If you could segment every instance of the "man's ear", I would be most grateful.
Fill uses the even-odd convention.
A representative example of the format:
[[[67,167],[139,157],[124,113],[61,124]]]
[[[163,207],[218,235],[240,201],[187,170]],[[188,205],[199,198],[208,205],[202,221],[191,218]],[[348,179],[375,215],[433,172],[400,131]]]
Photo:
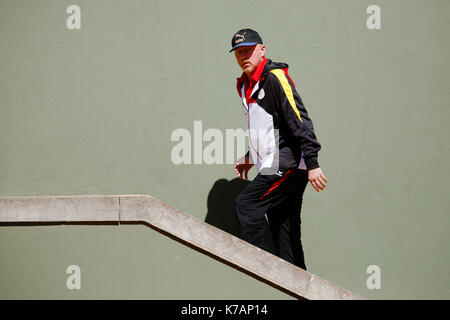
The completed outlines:
[[[265,45],[261,45],[262,56],[265,56],[265,52],[266,46]]]

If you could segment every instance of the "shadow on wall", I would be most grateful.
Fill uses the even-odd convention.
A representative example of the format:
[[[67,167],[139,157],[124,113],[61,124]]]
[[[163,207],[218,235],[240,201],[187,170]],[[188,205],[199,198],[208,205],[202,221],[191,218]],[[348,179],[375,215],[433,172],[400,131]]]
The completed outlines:
[[[207,209],[208,211],[205,218],[205,222],[237,237],[239,236],[239,223],[235,214],[234,203],[235,199],[239,194],[250,182],[236,178],[230,181],[225,179],[218,179],[214,184],[208,195],[207,202]],[[275,251],[271,234],[267,222],[266,223],[266,242],[268,246],[269,252],[275,254]]]

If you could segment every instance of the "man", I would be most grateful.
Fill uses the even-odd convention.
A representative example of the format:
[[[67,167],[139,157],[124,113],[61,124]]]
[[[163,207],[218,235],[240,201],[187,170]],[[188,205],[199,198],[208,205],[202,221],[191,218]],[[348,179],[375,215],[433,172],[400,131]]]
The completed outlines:
[[[265,47],[259,34],[251,29],[242,29],[233,36],[231,43],[238,64],[244,72],[237,80],[237,89],[242,101],[245,116],[249,129],[249,152],[235,164],[235,171],[238,177],[247,179],[250,168],[256,166],[258,173],[254,180],[238,195],[235,201],[236,214],[240,225],[240,237],[245,240],[267,251],[265,240],[266,212],[277,255],[301,268],[306,269],[301,241],[300,216],[303,193],[309,181],[318,193],[325,188],[327,181],[318,163],[318,151],[322,148],[315,135],[313,125],[292,80],[288,74],[288,65],[284,63],[276,63],[265,57]]]

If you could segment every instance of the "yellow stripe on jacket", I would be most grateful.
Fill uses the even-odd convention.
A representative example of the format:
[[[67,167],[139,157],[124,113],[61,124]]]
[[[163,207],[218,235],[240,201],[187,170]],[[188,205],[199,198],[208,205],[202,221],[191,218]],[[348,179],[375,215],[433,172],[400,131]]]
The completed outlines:
[[[296,106],[295,100],[293,94],[292,89],[283,70],[279,69],[274,69],[270,71],[277,77],[280,82],[289,102],[292,108],[297,115],[300,121],[303,122],[300,115],[299,111]]]

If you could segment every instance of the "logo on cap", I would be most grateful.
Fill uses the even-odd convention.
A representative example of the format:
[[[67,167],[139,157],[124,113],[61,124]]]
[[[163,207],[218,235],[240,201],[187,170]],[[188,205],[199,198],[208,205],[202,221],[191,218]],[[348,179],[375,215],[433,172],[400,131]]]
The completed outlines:
[[[245,41],[245,37],[244,37],[246,32],[245,31],[242,35],[238,34],[235,35],[235,38],[240,38],[235,40],[235,44],[241,43],[241,42]]]

